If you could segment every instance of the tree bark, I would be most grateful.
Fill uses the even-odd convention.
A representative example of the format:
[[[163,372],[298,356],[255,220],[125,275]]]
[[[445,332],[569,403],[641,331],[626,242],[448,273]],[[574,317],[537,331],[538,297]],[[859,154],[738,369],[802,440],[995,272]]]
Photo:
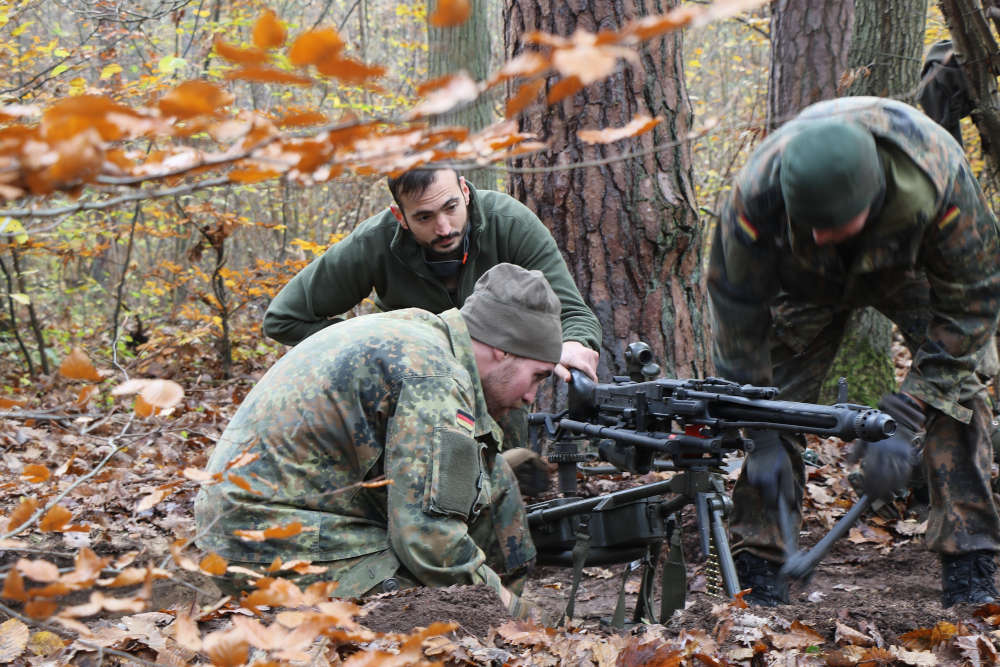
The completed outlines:
[[[683,74],[681,33],[677,32],[646,46],[641,53],[642,66],[624,68],[605,82],[592,85],[548,109],[524,114],[520,128],[550,142],[548,151],[513,161],[509,191],[534,211],[551,230],[584,297],[603,325],[600,373],[602,377],[625,372],[623,354],[625,343],[642,339],[650,345],[667,375],[702,376],[708,368],[708,329],[702,277],[702,243],[692,184],[690,146],[684,139],[691,125],[691,110]],[[505,35],[508,58],[523,51],[521,36],[534,28],[566,37],[578,29],[594,32],[617,29],[628,20],[669,10],[675,3],[661,0],[596,1],[591,3],[570,3],[563,0],[512,0],[505,8]],[[653,132],[607,145],[586,145],[577,138],[577,130],[624,125],[638,112],[661,116],[664,120]],[[520,167],[541,171],[517,172]]]
[[[459,26],[438,29],[428,23],[428,76],[432,79],[466,70],[476,81],[482,81],[489,75],[491,44],[488,15],[489,4],[487,0],[471,0],[472,11],[469,19]],[[434,122],[439,125],[462,125],[474,132],[484,128],[494,120],[492,97],[484,95],[479,97],[474,103],[436,118]],[[496,179],[494,169],[474,169],[463,171],[463,175],[477,187],[496,189]],[[430,2],[428,9],[428,17],[432,14],[437,2]]]
[[[847,61],[848,75],[841,89],[843,95],[866,95],[898,98],[912,104],[920,78],[927,7],[927,0],[856,0],[853,35]]]
[[[836,96],[837,84],[846,69],[854,11],[854,0],[773,0],[771,7],[771,66],[768,90],[768,104],[767,127],[773,130],[810,104]]]
[[[1000,50],[987,18],[988,14],[995,23],[1000,21],[1000,10],[995,3],[985,0],[986,7],[980,0],[939,0],[939,5],[946,20],[956,53],[970,85],[970,93],[975,105],[971,117],[980,135],[983,153],[986,159],[990,179],[995,187],[1000,187],[1000,159],[997,154],[997,148],[1000,144],[1000,94],[998,94],[997,77],[1000,73]]]

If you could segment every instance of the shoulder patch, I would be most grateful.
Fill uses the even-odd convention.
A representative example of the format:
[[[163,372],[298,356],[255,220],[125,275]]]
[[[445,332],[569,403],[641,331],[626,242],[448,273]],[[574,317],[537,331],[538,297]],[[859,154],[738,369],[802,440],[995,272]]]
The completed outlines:
[[[759,235],[757,228],[751,223],[745,215],[740,213],[737,218],[737,223],[739,227],[751,242],[756,242]]]
[[[464,410],[458,409],[456,413],[456,417],[455,421],[456,425],[471,433],[475,433],[475,420],[473,416]]]
[[[960,209],[956,206],[952,205],[947,210],[937,224],[938,228],[942,230],[954,221],[960,214]]]

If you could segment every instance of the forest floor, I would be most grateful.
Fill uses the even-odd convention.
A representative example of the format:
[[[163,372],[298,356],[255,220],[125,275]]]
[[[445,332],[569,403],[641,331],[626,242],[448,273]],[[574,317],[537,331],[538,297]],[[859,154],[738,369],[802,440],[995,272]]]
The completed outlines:
[[[684,544],[687,555],[687,605],[661,624],[638,624],[617,632],[607,627],[624,577],[625,565],[586,568],[577,597],[574,619],[557,628],[511,619],[489,589],[474,586],[396,591],[364,600],[339,600],[318,587],[302,591],[279,576],[238,600],[223,595],[215,581],[227,564],[195,550],[192,506],[207,455],[240,400],[263,368],[241,379],[220,383],[205,375],[190,383],[172,413],[138,419],[126,399],[111,397],[107,384],[83,397],[80,382],[53,376],[33,404],[0,404],[0,664],[280,664],[415,665],[436,662],[457,665],[553,665],[794,664],[869,665],[996,664],[1000,639],[1000,606],[941,608],[938,559],[921,546],[927,507],[910,498],[896,502],[896,519],[866,515],[820,564],[810,582],[793,585],[791,604],[763,610],[711,595],[690,508],[685,509]],[[846,480],[845,443],[810,438],[819,465],[809,467],[801,545],[814,544],[856,498]],[[572,578],[571,568],[544,566],[532,571],[524,595],[555,620],[564,610]],[[584,493],[599,493],[664,477],[667,472],[639,478],[589,477],[583,480]],[[635,603],[639,575],[633,572],[624,584],[629,615]],[[308,565],[287,563],[281,567],[303,569]]]

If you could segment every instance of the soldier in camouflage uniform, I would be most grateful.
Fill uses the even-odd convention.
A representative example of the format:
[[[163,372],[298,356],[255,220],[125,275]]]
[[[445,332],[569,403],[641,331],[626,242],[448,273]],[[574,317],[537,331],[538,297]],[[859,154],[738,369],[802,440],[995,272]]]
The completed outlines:
[[[779,386],[782,399],[814,402],[843,335],[851,309],[874,306],[898,325],[913,355],[913,364],[898,393],[884,396],[880,406],[900,424],[896,435],[878,443],[859,443],[866,492],[876,498],[904,485],[914,459],[911,446],[923,437],[923,464],[932,503],[925,542],[942,559],[942,604],[989,601],[998,596],[994,584],[995,554],[1000,548],[1000,521],[990,488],[990,412],[982,381],[996,370],[992,341],[1000,308],[1000,239],[997,224],[959,146],[946,131],[911,106],[880,98],[851,97],[813,104],[759,145],[737,177],[713,241],[708,282],[714,318],[714,358],[718,374],[739,382]],[[787,602],[787,584],[775,576],[786,553],[777,518],[780,502],[791,508],[797,530],[803,486],[802,446],[772,432],[750,432],[757,446],[746,461],[734,492],[733,545],[741,581],[754,589],[748,600],[760,605]]]
[[[558,300],[542,273],[504,263],[485,272],[462,307],[435,314],[416,308],[358,317],[324,329],[295,347],[273,366],[246,397],[215,448],[206,469],[220,473],[244,451],[254,460],[231,471],[244,485],[226,481],[203,488],[194,503],[200,546],[261,573],[275,558],[307,560],[328,568],[318,577],[339,582],[336,595],[348,597],[408,585],[484,584],[496,590],[513,614],[524,615],[528,607],[516,594],[536,554],[512,470],[499,454],[502,436],[495,419],[532,402],[539,384],[550,376],[563,351]],[[297,523],[305,528],[294,537],[257,542],[242,540],[233,531]],[[363,483],[384,478],[392,483],[368,488]]]

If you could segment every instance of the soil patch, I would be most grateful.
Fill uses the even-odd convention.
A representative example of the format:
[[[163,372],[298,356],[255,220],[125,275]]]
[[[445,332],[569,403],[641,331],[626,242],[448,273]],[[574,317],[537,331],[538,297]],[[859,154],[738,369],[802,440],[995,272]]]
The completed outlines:
[[[457,633],[476,636],[481,639],[486,638],[491,627],[495,627],[510,619],[502,602],[492,590],[484,586],[453,586],[444,588],[414,588],[380,595],[368,601],[362,608],[367,614],[358,619],[360,623],[374,631],[386,633],[410,633],[417,627],[427,627],[436,622],[454,622],[460,624]]]

